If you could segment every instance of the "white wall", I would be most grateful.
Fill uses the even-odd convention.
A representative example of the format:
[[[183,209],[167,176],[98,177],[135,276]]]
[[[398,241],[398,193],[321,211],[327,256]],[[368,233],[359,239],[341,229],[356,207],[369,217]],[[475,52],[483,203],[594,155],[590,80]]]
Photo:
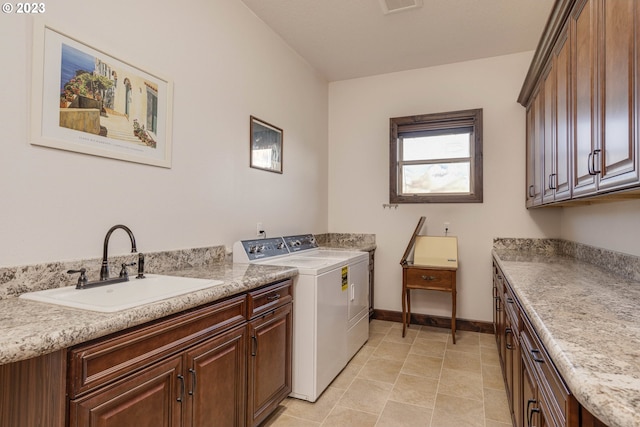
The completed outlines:
[[[29,144],[29,92],[31,77],[32,18],[24,15],[3,15],[0,27],[0,50],[2,57],[0,95],[1,151],[0,158],[0,266],[101,256],[103,235],[113,224],[124,223],[133,229],[141,252],[223,244],[255,236],[256,222],[261,221],[269,235],[327,231],[327,83],[238,0],[190,0],[171,2],[115,0],[102,4],[80,0],[61,0],[46,4],[45,22],[111,55],[174,81],[173,128],[173,168],[167,169],[33,146]],[[252,114],[284,129],[284,175],[249,168],[249,118]],[[115,233],[109,254],[126,253],[128,240],[123,232]]]
[[[561,237],[564,239],[633,255],[640,256],[640,200],[598,204],[563,208],[561,218]]]
[[[401,311],[401,269],[399,262],[420,216],[427,216],[427,234],[443,235],[443,222],[451,222],[450,232],[459,239],[458,317],[473,320],[490,321],[492,317],[491,290],[491,250],[493,237],[559,237],[559,209],[526,210],[524,198],[525,178],[525,110],[516,100],[533,53],[524,53],[359,79],[329,83],[329,229],[333,232],[352,232],[375,233],[377,238],[375,289],[375,309]],[[404,204],[395,209],[383,209],[382,204],[389,202],[389,118],[403,116],[460,110],[483,107],[484,139],[484,204]],[[431,292],[413,292],[412,297],[412,312],[450,316],[450,294]]]

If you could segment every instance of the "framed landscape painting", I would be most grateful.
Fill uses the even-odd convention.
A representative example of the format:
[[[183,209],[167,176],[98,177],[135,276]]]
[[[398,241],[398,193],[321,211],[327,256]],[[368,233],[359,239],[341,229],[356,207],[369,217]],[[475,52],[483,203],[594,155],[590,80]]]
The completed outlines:
[[[163,167],[171,168],[172,102],[172,82],[132,65],[89,45],[81,40],[62,33],[42,23],[35,23],[34,28],[33,76],[31,115],[31,144]]]

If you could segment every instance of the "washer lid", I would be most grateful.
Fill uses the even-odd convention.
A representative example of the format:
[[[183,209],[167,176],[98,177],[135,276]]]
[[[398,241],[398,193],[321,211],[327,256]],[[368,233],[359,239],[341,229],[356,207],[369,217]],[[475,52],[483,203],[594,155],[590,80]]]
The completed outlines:
[[[290,256],[269,260],[265,260],[258,263],[268,265],[288,266],[298,268],[299,274],[314,275],[322,274],[327,271],[347,265],[347,261],[333,258],[321,258],[301,256]]]
[[[327,249],[319,248],[309,252],[301,252],[296,255],[300,256],[318,258],[331,258],[343,260],[347,260],[351,262],[356,262],[368,259],[369,255],[367,252],[361,251],[348,250],[332,249]]]

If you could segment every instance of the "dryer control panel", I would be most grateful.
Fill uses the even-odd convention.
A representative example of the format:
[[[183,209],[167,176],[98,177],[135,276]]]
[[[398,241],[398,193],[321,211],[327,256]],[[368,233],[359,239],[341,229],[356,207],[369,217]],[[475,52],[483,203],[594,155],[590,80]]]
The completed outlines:
[[[299,252],[319,247],[313,234],[302,234],[304,235],[284,236],[283,238],[288,248],[290,253]]]

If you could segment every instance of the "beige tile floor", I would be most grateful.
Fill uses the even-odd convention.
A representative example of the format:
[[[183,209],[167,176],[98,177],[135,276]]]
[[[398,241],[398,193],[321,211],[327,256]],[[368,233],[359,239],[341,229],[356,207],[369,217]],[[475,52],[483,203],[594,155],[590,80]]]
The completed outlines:
[[[403,339],[401,323],[373,320],[370,324],[369,340],[315,403],[289,398],[284,401],[272,416],[263,423],[261,427],[402,427],[406,426],[417,427],[511,427],[509,411],[494,335],[462,331],[457,332],[455,346],[452,342],[450,330],[412,325]]]

